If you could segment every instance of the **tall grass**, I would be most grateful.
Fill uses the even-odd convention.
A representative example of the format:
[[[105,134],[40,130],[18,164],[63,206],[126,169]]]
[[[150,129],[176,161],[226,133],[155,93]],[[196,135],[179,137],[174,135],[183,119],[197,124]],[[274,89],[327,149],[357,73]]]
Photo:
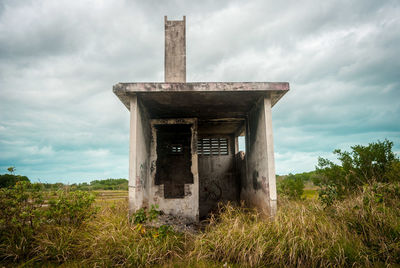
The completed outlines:
[[[367,262],[366,249],[353,233],[341,227],[324,213],[322,207],[314,201],[304,204],[292,201],[284,204],[275,219],[271,221],[252,211],[244,213],[242,209],[233,207],[229,205],[224,208],[217,222],[214,220],[205,233],[197,238],[193,254],[199,259],[213,259],[218,261],[236,263],[253,266],[266,265],[272,265],[307,266],[311,267],[322,266],[331,266],[360,265]]]
[[[374,184],[363,188],[356,194],[342,201],[338,201],[329,207],[322,206],[317,200],[297,201],[280,200],[278,213],[274,219],[270,219],[254,210],[242,207],[236,207],[229,204],[222,206],[218,215],[212,217],[205,230],[197,234],[186,234],[174,232],[170,229],[163,233],[158,229],[139,224],[132,224],[127,217],[128,206],[125,201],[97,203],[102,206],[95,216],[78,225],[44,225],[33,234],[33,239],[28,251],[20,248],[24,244],[18,239],[0,242],[0,251],[3,261],[17,260],[27,264],[44,263],[77,267],[85,266],[94,267],[128,266],[139,267],[155,265],[171,267],[183,267],[190,266],[205,267],[227,263],[242,266],[300,266],[304,267],[363,266],[400,264],[400,184],[391,184]],[[13,252],[12,258],[5,257],[5,252]]]
[[[97,219],[89,223],[88,227],[82,241],[82,248],[84,249],[81,256],[86,264],[96,266],[125,266],[129,265],[138,266],[144,266],[153,264],[166,262],[173,257],[177,257],[183,254],[184,250],[184,235],[170,231],[166,236],[159,236],[156,231],[139,224],[134,226],[128,222],[126,202],[120,203],[116,206],[107,206],[102,210]]]
[[[255,211],[246,210],[228,205],[222,208],[219,218],[211,218],[211,224],[204,233],[196,238],[194,249],[190,254],[200,260],[213,260],[253,266],[305,266],[309,267],[354,266],[366,266],[378,264],[392,264],[400,262],[400,184],[375,184],[366,187],[359,193],[341,202],[336,202],[333,207],[325,208],[315,200],[296,202],[283,201],[280,205],[279,212],[274,220],[267,220]]]
[[[33,262],[47,262],[60,264],[66,262],[79,262],[82,266],[95,267],[133,266],[135,267],[166,263],[172,258],[181,256],[184,251],[184,235],[169,231],[167,235],[163,236],[156,236],[156,230],[139,225],[133,225],[128,221],[127,212],[128,211],[126,202],[118,202],[113,204],[105,203],[102,206],[96,217],[80,226],[65,226],[61,227],[53,226],[49,226],[36,235],[34,250],[30,255],[33,256]]]

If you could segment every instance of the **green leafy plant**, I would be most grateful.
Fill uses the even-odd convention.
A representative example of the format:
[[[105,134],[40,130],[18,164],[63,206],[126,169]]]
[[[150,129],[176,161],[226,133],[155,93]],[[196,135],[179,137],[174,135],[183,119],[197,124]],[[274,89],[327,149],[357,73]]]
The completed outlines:
[[[146,210],[145,208],[141,208],[136,211],[133,215],[133,223],[136,224],[142,224],[148,222],[150,222],[157,219],[160,214],[160,211],[157,210],[158,206],[159,205],[151,205],[151,208]]]
[[[135,212],[133,216],[133,220],[134,224],[141,224],[146,222],[147,220],[147,214],[145,209],[143,208],[141,208]]]
[[[16,168],[12,166],[8,168],[7,167],[7,171],[11,174],[6,174],[0,175],[0,188],[11,187],[15,185],[16,185],[17,182],[21,181],[30,182],[27,176],[15,175]]]
[[[59,225],[66,224],[80,225],[84,221],[92,216],[96,213],[97,209],[92,205],[95,200],[95,196],[93,193],[81,191],[77,191],[71,192],[59,190],[55,198],[50,199],[49,203],[49,207],[47,211],[47,217],[48,221]]]
[[[0,260],[5,259],[16,261],[24,259],[34,255],[36,251],[40,249],[44,236],[52,234],[54,241],[60,242],[59,245],[68,247],[74,240],[57,240],[57,234],[70,229],[71,231],[64,232],[66,239],[69,233],[75,233],[74,228],[80,225],[87,219],[94,215],[97,210],[92,205],[94,201],[94,195],[87,192],[74,192],[58,191],[46,205],[46,197],[43,190],[43,185],[39,184],[34,184],[24,181],[19,181],[15,186],[0,189]],[[67,228],[64,230],[55,231],[58,227]],[[54,245],[53,241],[49,241],[49,245]],[[57,254],[63,251],[60,249]]]
[[[160,211],[156,210],[158,209],[158,205],[151,205],[151,207],[149,211],[148,212],[148,220],[151,221],[156,220],[160,214]]]
[[[304,190],[304,183],[302,178],[294,175],[290,173],[287,177],[278,182],[277,189],[279,194],[288,198],[292,200],[300,200],[302,197]]]
[[[400,180],[398,173],[394,172],[394,169],[400,170],[399,160],[392,151],[393,142],[386,140],[382,142],[380,141],[375,143],[371,143],[367,146],[357,145],[351,147],[351,152],[336,150],[334,152],[338,157],[340,164],[337,164],[327,159],[321,158],[318,159],[318,165],[316,171],[316,176],[313,178],[314,184],[320,187],[319,194],[320,200],[327,205],[331,205],[336,199],[342,199],[346,196],[358,190],[361,186],[377,182],[387,183]]]
[[[38,230],[44,221],[44,215],[42,207],[44,203],[44,199],[41,189],[41,185],[37,184],[31,184],[25,181],[19,181],[14,187],[0,189],[0,259],[7,257],[16,260],[25,256],[28,254],[34,235]]]

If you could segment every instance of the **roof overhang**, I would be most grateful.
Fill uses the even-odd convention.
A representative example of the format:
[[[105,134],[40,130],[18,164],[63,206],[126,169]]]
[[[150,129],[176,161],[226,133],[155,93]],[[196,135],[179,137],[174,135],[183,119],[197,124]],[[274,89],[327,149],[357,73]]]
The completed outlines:
[[[281,97],[289,90],[289,83],[285,82],[196,82],[192,83],[119,83],[113,86],[113,91],[119,98],[124,105],[129,109],[130,96],[137,95],[140,100],[146,107],[149,113],[152,118],[194,117],[205,118],[243,118],[257,101],[262,97],[270,97],[272,102],[272,106],[276,104]]]

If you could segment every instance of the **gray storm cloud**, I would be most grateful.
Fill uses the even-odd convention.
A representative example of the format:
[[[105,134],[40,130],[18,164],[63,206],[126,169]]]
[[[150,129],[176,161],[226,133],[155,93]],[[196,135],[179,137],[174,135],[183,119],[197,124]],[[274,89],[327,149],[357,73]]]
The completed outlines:
[[[0,174],[9,166],[16,165],[18,173],[43,181],[62,181],[70,183],[108,177],[128,177],[128,111],[111,92],[112,84],[125,81],[163,81],[164,15],[177,19],[187,15],[187,81],[290,81],[291,91],[273,108],[273,119],[277,174],[313,170],[319,156],[330,157],[334,148],[346,149],[355,144],[363,144],[387,138],[395,142],[395,151],[400,151],[400,59],[398,51],[400,44],[400,3],[395,1],[172,1],[1,1],[0,9]]]

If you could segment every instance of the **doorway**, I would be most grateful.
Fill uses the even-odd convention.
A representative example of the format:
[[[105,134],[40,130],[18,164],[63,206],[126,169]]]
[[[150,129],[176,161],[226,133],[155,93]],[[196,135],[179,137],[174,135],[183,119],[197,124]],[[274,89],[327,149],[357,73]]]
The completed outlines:
[[[167,125],[156,125],[157,133],[157,160],[156,165],[157,167],[155,179],[155,185],[164,185],[164,198],[168,199],[171,198],[184,198],[185,193],[184,188],[184,184],[193,184],[193,175],[191,171],[191,125],[183,124],[171,124]]]

